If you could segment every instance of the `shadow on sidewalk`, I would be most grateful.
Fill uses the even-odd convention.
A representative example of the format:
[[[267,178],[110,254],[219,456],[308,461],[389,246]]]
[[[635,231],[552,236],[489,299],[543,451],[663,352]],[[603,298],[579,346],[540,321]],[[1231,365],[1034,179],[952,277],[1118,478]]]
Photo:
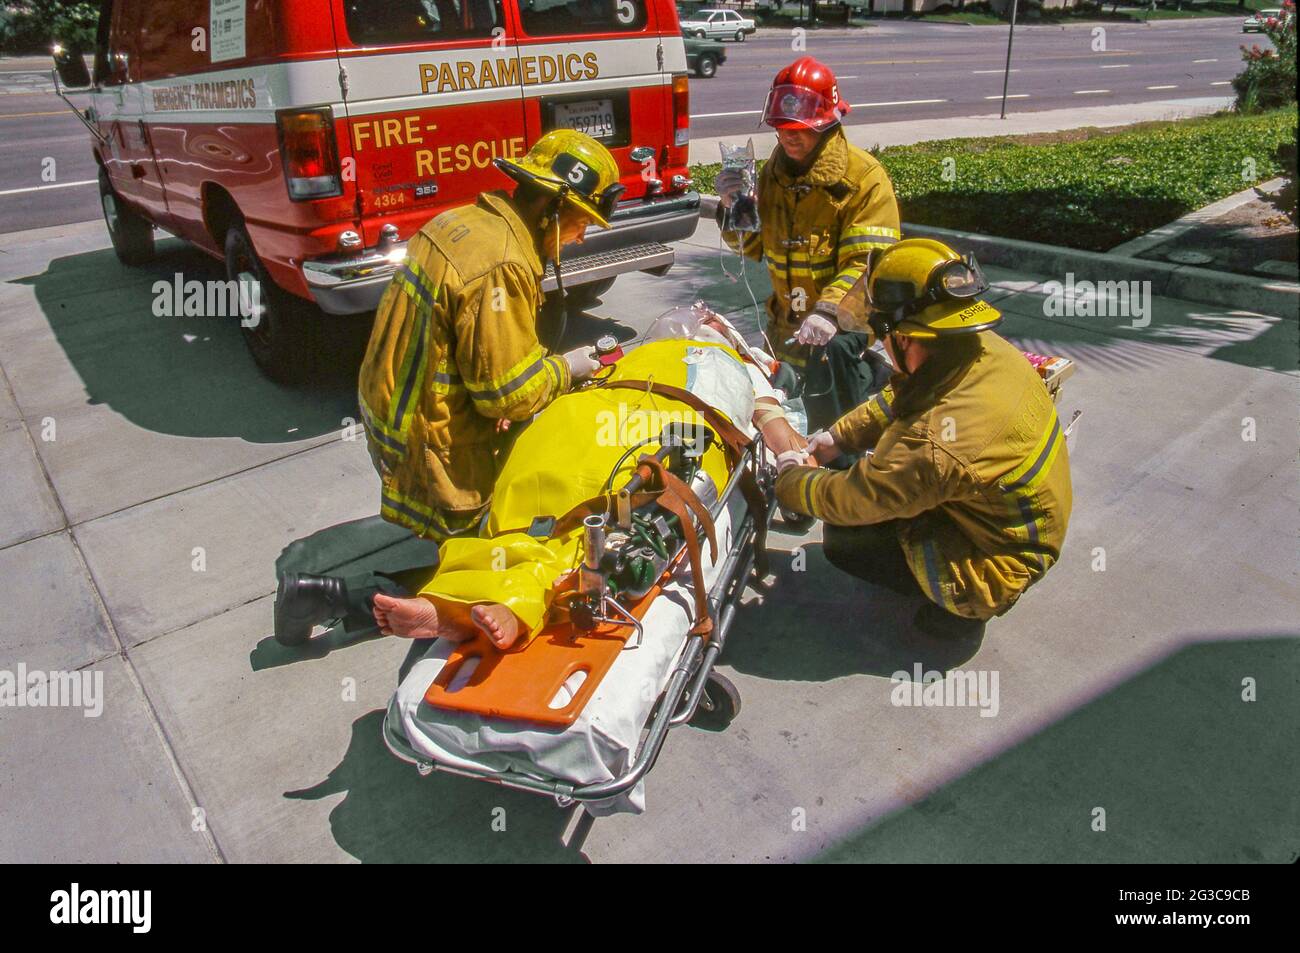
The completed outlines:
[[[784,681],[826,681],[854,674],[865,674],[888,678],[900,670],[910,673],[918,662],[924,670],[946,671],[967,661],[979,651],[983,637],[950,641],[925,635],[912,626],[919,602],[867,583],[838,570],[826,560],[819,542],[803,545],[803,569],[794,554],[773,550],[770,555],[772,579],[766,593],[743,604],[739,609],[721,661],[740,672],[762,678]]]
[[[341,428],[345,418],[357,419],[355,380],[369,327],[360,317],[320,316],[335,325],[327,337],[331,351],[328,371],[307,387],[291,388],[275,384],[261,375],[244,345],[236,317],[161,317],[154,314],[155,282],[173,285],[177,274],[184,281],[225,281],[223,265],[196,249],[175,240],[160,241],[156,259],[144,268],[122,267],[110,249],[53,259],[42,274],[11,282],[33,286],[40,309],[93,404],[105,404],[137,426],[155,432],[193,437],[235,437],[254,443],[295,442]]]
[[[585,856],[561,843],[569,818],[551,799],[438,772],[422,778],[414,767],[398,760],[388,751],[381,738],[383,710],[371,711],[353,722],[351,740],[346,753],[327,778],[308,788],[286,792],[284,797],[297,800],[317,800],[343,793],[347,794],[330,813],[331,829],[337,845],[365,863],[542,863],[586,863]]]
[[[1295,633],[1248,634],[1188,644],[989,760],[974,766],[922,799],[851,832],[817,859],[828,862],[874,863],[1294,863],[1300,855],[1296,794],[1300,781],[1300,762],[1295,757],[1295,725],[1300,722],[1300,642]],[[1004,700],[1022,690],[1004,683]]]

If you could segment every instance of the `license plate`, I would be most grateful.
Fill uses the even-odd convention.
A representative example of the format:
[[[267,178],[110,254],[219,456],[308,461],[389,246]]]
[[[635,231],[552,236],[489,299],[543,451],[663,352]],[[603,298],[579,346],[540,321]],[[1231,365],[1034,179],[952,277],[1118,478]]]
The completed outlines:
[[[557,128],[568,128],[578,130],[598,139],[614,137],[615,131],[615,122],[611,99],[603,99],[583,102],[555,104],[555,124]]]

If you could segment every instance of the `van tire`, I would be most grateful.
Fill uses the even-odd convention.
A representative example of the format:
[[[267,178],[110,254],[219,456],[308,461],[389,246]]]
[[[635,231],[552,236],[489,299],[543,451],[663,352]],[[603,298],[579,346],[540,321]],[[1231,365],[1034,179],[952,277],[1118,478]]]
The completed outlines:
[[[716,58],[710,54],[701,54],[697,63],[696,72],[697,76],[704,78],[711,78],[716,75],[717,69],[717,65]]]
[[[616,279],[613,277],[577,286],[566,291],[569,305],[574,308],[585,309],[595,305],[613,286]]]
[[[120,262],[129,266],[143,265],[153,259],[155,248],[152,224],[123,203],[116,194],[105,171],[101,166],[98,175],[101,208],[114,250]]]
[[[261,296],[261,316],[255,327],[246,326],[242,317],[238,318],[242,336],[254,361],[265,376],[274,381],[287,384],[302,383],[311,376],[317,365],[320,337],[320,314],[317,309],[280,288],[268,275],[243,224],[236,224],[227,230],[224,243],[227,280],[238,281],[241,274],[251,274],[258,284]]]

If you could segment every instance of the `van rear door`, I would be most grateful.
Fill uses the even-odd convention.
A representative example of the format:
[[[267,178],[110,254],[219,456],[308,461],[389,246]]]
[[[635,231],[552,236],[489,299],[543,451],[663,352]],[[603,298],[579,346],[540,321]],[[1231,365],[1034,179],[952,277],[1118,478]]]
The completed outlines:
[[[377,245],[382,227],[392,224],[403,241],[442,209],[471,202],[480,191],[503,188],[509,183],[491,164],[494,157],[520,157],[527,149],[517,45],[500,0],[335,0],[332,7],[348,133],[339,144],[348,178],[348,159],[352,161],[365,246]]]
[[[628,200],[645,196],[648,182],[667,161],[667,148],[672,142],[671,79],[664,71],[663,51],[651,0],[510,0],[517,4],[520,21],[519,50],[529,143],[555,128],[570,127],[586,132],[605,144],[619,161]],[[635,161],[630,153],[643,147]]]

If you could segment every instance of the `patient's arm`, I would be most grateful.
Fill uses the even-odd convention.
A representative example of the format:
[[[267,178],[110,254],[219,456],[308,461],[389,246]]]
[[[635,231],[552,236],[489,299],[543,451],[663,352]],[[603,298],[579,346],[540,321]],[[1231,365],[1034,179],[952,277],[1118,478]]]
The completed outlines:
[[[789,450],[803,450],[807,444],[807,438],[800,434],[789,424],[778,402],[770,399],[761,398],[756,401],[753,422],[762,432],[765,445],[776,455]]]

